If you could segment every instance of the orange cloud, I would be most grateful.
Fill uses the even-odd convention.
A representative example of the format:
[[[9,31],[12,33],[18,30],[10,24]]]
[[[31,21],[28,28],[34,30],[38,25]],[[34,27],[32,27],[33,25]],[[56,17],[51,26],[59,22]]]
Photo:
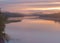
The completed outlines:
[[[23,9],[25,8],[21,9],[22,10],[60,10],[60,7],[53,7],[49,8],[27,8]]]

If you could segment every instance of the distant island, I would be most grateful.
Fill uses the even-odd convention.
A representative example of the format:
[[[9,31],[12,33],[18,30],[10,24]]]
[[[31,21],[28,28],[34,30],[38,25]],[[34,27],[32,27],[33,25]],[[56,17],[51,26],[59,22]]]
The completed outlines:
[[[60,13],[56,13],[50,14],[43,14],[33,13],[35,14],[31,14],[31,16],[38,16],[37,20],[38,19],[42,19],[47,20],[51,20],[56,22],[60,22]],[[33,19],[33,18],[32,17],[32,19]]]
[[[43,19],[48,20],[59,21],[60,23],[60,13],[47,14],[39,14],[37,13],[25,15],[20,13],[16,13],[8,12],[3,12],[2,14],[8,18],[15,17],[20,17],[33,16],[38,16],[38,19]],[[18,21],[16,21],[14,19],[13,23],[14,21],[16,22]],[[33,18],[32,17],[32,19],[33,19]],[[35,17],[35,19],[36,19],[36,18]]]
[[[1,12],[2,16],[7,19],[6,22],[7,23],[17,22],[21,22],[22,21],[22,17],[24,17],[24,15],[20,13],[16,13],[8,12]],[[8,19],[11,18],[13,19]]]
[[[36,16],[43,17],[54,18],[60,18],[60,13],[56,13],[50,14],[38,14],[36,13],[35,15],[35,13],[31,15]]]
[[[3,16],[12,17],[24,17],[24,14],[18,13],[6,12],[2,12]]]

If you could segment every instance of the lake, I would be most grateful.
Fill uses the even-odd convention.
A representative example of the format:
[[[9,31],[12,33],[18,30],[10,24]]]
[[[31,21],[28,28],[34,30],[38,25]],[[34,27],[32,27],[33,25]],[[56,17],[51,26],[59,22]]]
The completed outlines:
[[[10,38],[9,43],[60,43],[60,23],[58,22],[53,21],[49,20],[37,19],[24,19],[20,22],[16,22],[7,24],[6,25],[5,31],[7,35],[8,34]]]

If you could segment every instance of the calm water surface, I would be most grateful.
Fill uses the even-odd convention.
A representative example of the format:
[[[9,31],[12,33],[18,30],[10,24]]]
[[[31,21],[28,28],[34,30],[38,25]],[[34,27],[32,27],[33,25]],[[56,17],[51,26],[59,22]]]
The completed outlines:
[[[23,22],[18,22],[7,24],[6,25],[5,31],[9,36],[10,38],[9,43],[60,43],[60,23],[57,22],[57,23],[53,21],[46,20],[38,19],[25,19],[23,20],[21,21]]]

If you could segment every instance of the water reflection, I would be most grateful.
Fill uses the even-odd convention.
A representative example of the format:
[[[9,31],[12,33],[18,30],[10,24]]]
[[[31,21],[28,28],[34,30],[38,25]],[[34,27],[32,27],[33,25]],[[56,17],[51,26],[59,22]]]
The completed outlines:
[[[42,20],[54,21],[56,23],[60,23],[60,18],[56,19],[44,19]],[[58,21],[58,19],[59,19],[59,20]]]
[[[21,22],[21,20],[8,20],[7,16],[3,15],[2,11],[1,13],[1,8],[0,10],[0,43],[4,43],[9,41],[9,38],[8,34],[5,33],[5,24],[8,23],[17,22]]]
[[[28,35],[27,33],[29,31],[30,34],[29,35],[31,35],[31,33],[33,33],[34,32],[34,34],[36,34],[37,31],[39,32],[40,31],[40,32],[42,31],[45,32],[45,31],[53,31],[53,29],[56,29],[53,27],[55,24],[53,24],[54,22],[60,22],[59,20],[51,20],[51,19],[49,19],[47,20],[46,18],[45,20],[41,20],[41,19],[39,19],[37,20],[37,19],[33,20],[31,19],[31,20],[28,19],[28,20],[25,19],[25,20],[23,20],[23,22],[20,24],[18,23],[14,25],[13,22],[21,22],[21,20],[10,20],[10,21],[8,21],[8,23],[12,23],[13,25],[7,26],[10,27],[11,29],[13,29],[13,30],[8,30],[8,31],[12,31],[10,33],[13,32],[13,37],[15,36],[14,33],[16,33],[16,31],[18,32],[19,31],[20,34],[21,34],[21,32],[23,33],[23,32]],[[0,17],[0,43],[5,43],[5,40],[6,42],[9,42],[9,35],[4,32],[5,29],[4,28],[5,28],[6,18],[0,14],[1,17]],[[48,26],[48,23],[50,26]],[[19,37],[22,36],[22,35],[19,36]],[[33,36],[35,35],[32,34]],[[16,30],[14,30],[16,28]],[[19,29],[17,29],[18,27]],[[32,32],[30,33],[30,31]],[[23,36],[24,38],[25,36]],[[51,26],[50,23],[51,23]],[[58,27],[58,26],[55,26]],[[29,38],[30,36],[28,37]],[[55,21],[53,22],[53,21]],[[39,24],[39,23],[41,23]],[[13,28],[12,27],[13,26]],[[42,27],[42,26],[44,26]],[[14,27],[16,27],[14,28]],[[30,28],[28,29],[28,28]],[[38,31],[38,30],[40,30]],[[39,34],[41,34],[39,33]],[[31,37],[33,37],[31,36]],[[36,36],[36,37],[38,37]],[[46,20],[46,21],[45,20]],[[37,24],[38,23],[38,24]],[[53,24],[53,25],[52,24]],[[16,25],[16,26],[15,26]],[[10,26],[11,26],[11,27]],[[18,26],[19,26],[19,27]],[[41,27],[40,26],[41,26]],[[44,27],[45,27],[45,28]],[[53,27],[53,28],[52,27]],[[9,28],[8,28],[9,29]],[[41,29],[40,29],[41,28]],[[51,28],[51,29],[50,28]],[[20,30],[19,30],[20,29]],[[13,30],[14,30],[14,31]],[[22,31],[21,31],[22,30]],[[26,32],[27,31],[27,32]],[[26,32],[26,33],[25,33]],[[17,33],[18,34],[18,33]],[[34,38],[35,38],[35,37]]]
[[[11,36],[13,40],[10,40],[10,43],[60,43],[59,39],[60,41],[60,25],[55,23],[54,21],[45,20],[39,19],[25,19],[21,22],[14,23],[6,24],[7,28],[6,26],[6,33],[10,35],[10,38]],[[16,39],[18,40],[15,40]]]
[[[9,35],[5,33],[4,29],[5,30],[4,28],[5,28],[5,24],[7,22],[7,23],[12,23],[12,24],[8,24],[8,26],[7,26],[8,28],[7,28],[8,33],[11,33],[12,35],[15,39],[17,37],[19,38],[19,37],[22,37],[23,38],[22,43],[23,41],[25,42],[25,41],[28,41],[29,42],[29,41],[33,43],[36,41],[36,43],[39,41],[40,42],[41,39],[44,40],[45,36],[44,35],[47,34],[48,35],[48,34],[51,34],[52,37],[52,39],[53,37],[55,38],[53,34],[49,33],[48,32],[52,32],[53,33],[52,31],[57,31],[57,27],[59,29],[60,27],[59,26],[56,26],[54,22],[59,22],[60,23],[60,20],[54,20],[54,19],[52,20],[52,19],[45,19],[45,20],[41,20],[41,19],[39,19],[37,20],[36,17],[35,20],[32,20],[32,17],[31,20],[27,19],[24,18],[24,19],[21,24],[19,22],[21,22],[21,20],[9,20],[7,21],[7,19],[6,16],[4,16],[0,13],[0,43],[5,43],[5,42],[9,42]],[[49,35],[47,39],[50,39],[50,36]],[[18,22],[18,23],[15,24],[15,23],[12,22]],[[31,39],[34,39],[34,42]],[[44,38],[41,38],[43,36]],[[9,30],[10,28],[11,30]],[[14,29],[16,29],[15,31]],[[41,35],[39,35],[40,33]],[[38,39],[37,41],[36,39]],[[53,22],[53,21],[55,21]],[[19,35],[21,35],[19,36]],[[30,37],[32,37],[30,38]],[[46,20],[46,21],[45,21]],[[13,28],[12,27],[13,27]],[[55,29],[56,29],[56,30]],[[47,33],[46,32],[47,32]],[[43,34],[43,35],[42,34]],[[17,36],[18,35],[18,36]],[[52,35],[53,35],[53,36]],[[47,36],[46,36],[47,37]],[[23,37],[24,37],[24,38]],[[40,37],[40,38],[39,37]],[[27,39],[26,38],[27,38]],[[39,39],[38,38],[39,38]],[[26,39],[26,40],[25,40]],[[40,40],[39,40],[40,39]],[[24,40],[25,40],[25,41]],[[30,41],[31,40],[31,41]],[[20,42],[20,41],[19,42]],[[43,41],[42,41],[43,42]]]
[[[30,16],[24,18],[27,19],[33,19],[37,20],[37,19],[39,20],[44,19],[42,20],[54,21],[56,23],[60,23],[60,18],[53,18],[45,17],[33,16],[28,17]]]

